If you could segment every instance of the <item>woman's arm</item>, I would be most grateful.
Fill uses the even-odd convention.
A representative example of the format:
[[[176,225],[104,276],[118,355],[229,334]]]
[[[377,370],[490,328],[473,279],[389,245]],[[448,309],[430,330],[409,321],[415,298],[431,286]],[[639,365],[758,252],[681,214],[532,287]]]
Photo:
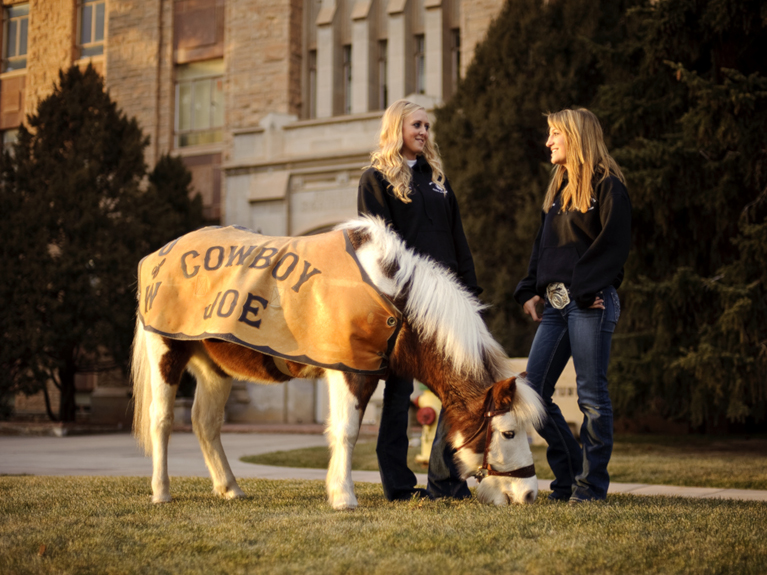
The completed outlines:
[[[473,258],[465,234],[456,197],[448,181],[446,179],[445,184],[452,214],[452,235],[458,268],[458,276],[461,281],[475,296],[479,296],[484,290],[478,285]]]
[[[599,206],[602,229],[589,248],[579,260],[574,269],[570,288],[572,297],[580,308],[587,308],[593,305],[598,292],[613,283],[615,279],[621,276],[623,267],[628,257],[631,241],[631,203],[626,188],[616,177],[610,177],[599,184],[595,191]]]
[[[523,306],[535,297],[541,298],[537,291],[537,272],[540,246],[546,213],[542,212],[541,219],[541,224],[537,233],[532,249],[529,261],[527,274],[518,284],[514,293],[514,298],[519,304]]]

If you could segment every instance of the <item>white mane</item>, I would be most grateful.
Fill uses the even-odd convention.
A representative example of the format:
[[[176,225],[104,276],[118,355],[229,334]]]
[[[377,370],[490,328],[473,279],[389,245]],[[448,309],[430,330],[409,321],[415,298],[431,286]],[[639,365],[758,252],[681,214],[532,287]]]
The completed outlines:
[[[493,381],[515,374],[508,368],[508,359],[504,351],[491,335],[480,315],[480,311],[486,307],[462,285],[451,271],[427,257],[417,254],[406,246],[399,236],[387,226],[381,218],[362,217],[340,225],[335,229],[354,229],[370,236],[371,240],[362,245],[356,252],[357,257],[375,285],[386,295],[396,299],[407,287],[408,293],[405,314],[411,324],[423,338],[434,337],[438,346],[450,360],[457,371],[475,377],[481,377],[485,368],[484,361],[487,357],[491,373],[487,374]],[[383,270],[398,268],[393,279],[387,278]]]

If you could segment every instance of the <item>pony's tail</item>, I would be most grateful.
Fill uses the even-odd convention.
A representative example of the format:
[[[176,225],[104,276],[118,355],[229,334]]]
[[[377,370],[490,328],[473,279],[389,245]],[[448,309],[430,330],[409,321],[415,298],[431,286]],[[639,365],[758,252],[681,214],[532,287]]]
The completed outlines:
[[[147,354],[146,333],[140,318],[137,313],[136,325],[132,349],[131,376],[133,387],[134,410],[133,425],[133,434],[139,445],[147,455],[151,454],[152,444],[150,429],[150,408],[152,401],[151,370]]]

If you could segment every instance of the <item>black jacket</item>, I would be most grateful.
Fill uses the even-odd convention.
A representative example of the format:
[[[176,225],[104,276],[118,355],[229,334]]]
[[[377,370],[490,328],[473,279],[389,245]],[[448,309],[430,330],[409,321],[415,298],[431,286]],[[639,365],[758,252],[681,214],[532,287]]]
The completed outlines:
[[[514,296],[521,305],[536,295],[543,297],[548,284],[562,281],[570,290],[571,296],[580,308],[588,308],[593,304],[599,291],[611,285],[617,288],[621,285],[623,277],[623,266],[628,256],[631,238],[631,206],[627,190],[617,177],[611,176],[596,186],[592,206],[585,214],[577,210],[561,211],[561,192],[566,182],[562,186],[548,213],[542,211],[542,222],[534,244],[526,277],[518,283]]]
[[[432,169],[423,157],[419,156],[412,172],[410,203],[405,203],[396,198],[391,185],[380,172],[371,167],[361,175],[358,192],[358,214],[363,215],[381,216],[398,233],[408,247],[423,255],[428,256],[452,270],[463,284],[476,296],[483,290],[478,287],[473,260],[464,232],[455,196],[448,182],[442,188],[432,182]]]

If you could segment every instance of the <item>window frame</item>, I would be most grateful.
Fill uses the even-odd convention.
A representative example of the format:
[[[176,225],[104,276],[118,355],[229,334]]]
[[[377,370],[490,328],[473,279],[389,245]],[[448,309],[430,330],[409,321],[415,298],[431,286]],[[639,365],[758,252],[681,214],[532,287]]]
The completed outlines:
[[[1,138],[2,142],[2,150],[12,155],[14,154],[14,147],[18,140],[19,130],[18,128],[7,128],[9,129],[2,130],[2,134]]]
[[[417,34],[414,38],[414,81],[415,93],[420,94],[426,94],[426,63],[425,55],[426,47],[424,34]]]
[[[205,64],[206,62],[196,62],[177,66],[174,87],[175,108],[174,113],[174,148],[178,149],[213,144],[220,144],[223,140],[223,132],[225,124],[224,90],[223,86],[224,78],[224,59],[216,59],[207,62],[212,63],[220,64],[220,70],[203,71],[197,74],[190,72],[190,77],[179,79],[179,71],[186,67],[190,68],[196,64]],[[208,106],[208,121],[205,127],[195,127],[195,96],[198,92],[196,88],[204,83],[209,83],[206,102]],[[190,89],[189,117],[190,127],[182,129],[180,125],[183,113],[181,99],[182,86],[189,85]],[[221,82],[220,97],[220,123],[216,123],[217,112],[215,108],[216,100],[214,96],[216,82]]]
[[[108,16],[107,18],[107,0],[78,0],[78,30],[77,43],[80,53],[80,58],[84,58],[95,57],[104,55],[106,49]],[[84,42],[83,36],[86,29],[85,21],[85,13],[86,7],[91,7],[91,21],[88,26],[90,37],[89,42]],[[100,40],[96,39],[96,35],[98,26],[98,6],[103,7],[102,14],[101,30],[102,36]]]
[[[307,70],[308,76],[308,109],[307,111],[309,119],[315,119],[317,116],[317,82],[318,78],[317,69],[317,49],[313,49],[308,52]]]
[[[29,44],[29,23],[30,3],[23,3],[3,7],[3,22],[2,73],[26,70]],[[15,37],[14,55],[9,57],[9,41],[12,37],[10,30],[12,24],[17,26]],[[21,47],[22,37],[25,39],[23,47]],[[23,63],[23,65],[14,65],[17,63]],[[16,16],[13,12],[17,12]]]
[[[388,39],[382,39],[378,41],[378,105],[379,109],[384,110],[388,107]]]
[[[342,113],[349,116],[352,112],[352,89],[353,91],[352,76],[353,72],[352,67],[352,44],[347,44],[342,46],[342,68],[343,90],[343,106]]]
[[[454,28],[450,30],[450,46],[451,52],[450,56],[451,64],[451,94],[456,93],[460,80],[461,68],[461,37],[459,28]]]

